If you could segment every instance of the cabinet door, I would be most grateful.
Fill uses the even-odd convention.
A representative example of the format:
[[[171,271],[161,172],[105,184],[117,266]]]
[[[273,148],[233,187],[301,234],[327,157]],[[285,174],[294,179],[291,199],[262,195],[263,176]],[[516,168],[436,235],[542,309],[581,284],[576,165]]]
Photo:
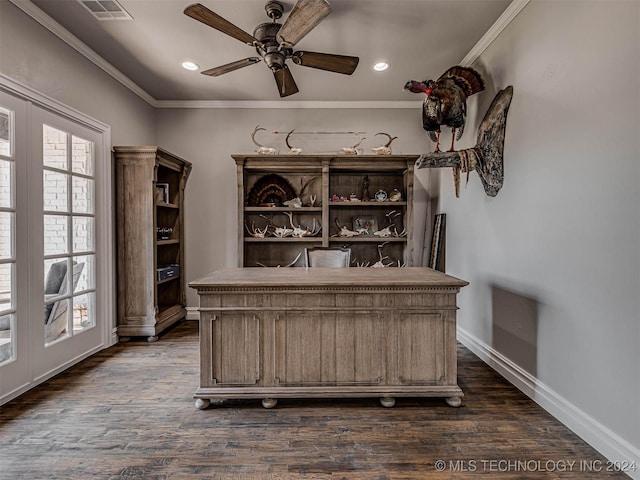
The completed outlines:
[[[226,386],[237,385],[255,385],[260,379],[260,318],[254,313],[225,313],[221,315],[213,315],[210,321],[211,353],[212,359],[210,385]]]
[[[445,327],[445,321],[441,313],[400,312],[397,318],[395,340],[396,362],[397,380],[399,384],[424,385],[445,384],[448,363],[446,353],[450,348]]]
[[[384,321],[379,314],[368,312],[350,312],[346,314],[334,311],[318,311],[316,312],[282,312],[275,320],[274,338],[275,366],[275,381],[281,385],[375,385],[383,383],[385,375],[385,367]]]

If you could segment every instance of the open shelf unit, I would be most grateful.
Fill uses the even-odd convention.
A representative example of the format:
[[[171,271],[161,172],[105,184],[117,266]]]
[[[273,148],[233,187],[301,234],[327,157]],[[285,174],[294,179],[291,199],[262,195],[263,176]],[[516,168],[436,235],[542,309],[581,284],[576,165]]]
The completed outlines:
[[[373,265],[384,256],[383,264],[390,266],[411,266],[413,243],[413,193],[414,165],[420,155],[401,155],[381,156],[373,155],[351,156],[326,154],[304,155],[279,155],[233,154],[237,169],[238,193],[238,266],[304,266],[304,248],[316,246],[346,246],[352,250],[352,266]],[[298,227],[304,230],[320,230],[317,235],[298,237],[286,236],[281,238],[273,235],[275,228],[289,228]],[[342,227],[354,232],[359,225],[369,227],[369,233],[352,236],[341,235]],[[376,201],[376,192],[384,192],[389,197],[394,190],[401,196],[397,201],[386,200]],[[302,207],[284,206],[282,200],[289,200],[297,195],[302,203]],[[388,237],[379,236],[384,227],[390,227],[392,235]],[[369,201],[362,201],[364,186],[367,186]],[[258,236],[268,227],[265,237]],[[357,201],[346,201],[354,195]]]
[[[184,269],[184,190],[191,168],[191,163],[157,147],[124,147],[114,147],[116,166],[117,194],[118,278],[118,333],[122,341],[132,336],[147,336],[149,341],[155,341],[159,333],[186,316]],[[157,270],[171,266],[172,276],[161,279]]]

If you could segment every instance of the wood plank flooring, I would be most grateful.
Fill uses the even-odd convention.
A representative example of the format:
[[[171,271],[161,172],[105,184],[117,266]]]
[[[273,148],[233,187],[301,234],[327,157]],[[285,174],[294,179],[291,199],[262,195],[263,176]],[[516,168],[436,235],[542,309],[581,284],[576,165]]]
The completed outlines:
[[[604,458],[463,347],[459,346],[459,383],[465,394],[461,408],[451,408],[441,399],[399,399],[392,410],[380,406],[377,399],[281,400],[274,410],[263,409],[259,401],[229,401],[223,406],[196,411],[192,395],[199,383],[197,322],[182,322],[151,345],[142,340],[116,345],[90,358],[0,408],[0,479],[238,479],[242,480],[327,479],[477,479],[555,479],[628,478],[625,474],[605,471],[607,463]]]

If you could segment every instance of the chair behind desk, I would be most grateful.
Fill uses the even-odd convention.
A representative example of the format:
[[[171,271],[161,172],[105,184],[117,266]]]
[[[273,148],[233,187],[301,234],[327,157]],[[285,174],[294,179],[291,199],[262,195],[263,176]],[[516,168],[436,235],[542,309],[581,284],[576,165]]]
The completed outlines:
[[[305,259],[307,267],[319,267],[342,268],[349,267],[351,250],[349,248],[335,247],[314,247],[305,249]]]

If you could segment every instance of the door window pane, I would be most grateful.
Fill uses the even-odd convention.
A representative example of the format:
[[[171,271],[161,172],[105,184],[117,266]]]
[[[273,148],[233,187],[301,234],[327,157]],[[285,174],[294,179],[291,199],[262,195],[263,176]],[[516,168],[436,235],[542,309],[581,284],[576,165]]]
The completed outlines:
[[[13,197],[11,188],[12,182],[12,162],[5,160],[0,159],[0,207],[11,208],[13,205]]]
[[[0,313],[5,313],[9,310],[13,309],[12,291],[14,279],[13,274],[13,265],[9,263],[10,264],[0,264]]]
[[[14,355],[12,336],[12,319],[13,315],[9,314],[0,315],[0,365],[13,359],[15,354]]]
[[[71,298],[66,298],[45,305],[45,311],[48,310],[49,312],[45,321],[45,343],[47,344],[52,342],[69,336],[69,328],[68,328],[71,309],[70,310]]]
[[[95,326],[95,293],[88,293],[73,297],[73,330],[74,334],[91,327]]]
[[[13,130],[13,112],[4,108],[0,107],[0,155],[11,157],[13,154],[12,150]]]
[[[74,265],[80,265],[81,270],[75,287],[73,292],[81,292],[95,289],[95,255],[84,255],[82,256],[77,256],[73,257]]]
[[[43,189],[44,193],[43,197],[44,201],[43,203],[45,211],[55,211],[68,212],[68,183],[69,175],[53,171],[44,170],[43,175]]]
[[[14,221],[14,212],[0,212],[0,260],[13,258],[13,243]]]
[[[69,252],[69,246],[68,217],[61,215],[44,215],[44,253],[46,256],[64,254]]]
[[[67,133],[54,128],[47,125],[43,125],[43,166],[66,170],[68,169],[67,152]]]
[[[79,253],[84,252],[94,251],[94,217],[83,217],[73,216],[73,251]]]
[[[92,179],[82,177],[74,176],[72,178],[72,192],[73,212],[82,213],[93,213],[94,183]]]
[[[93,142],[88,141],[72,135],[72,172],[91,176],[94,174],[93,155]]]

